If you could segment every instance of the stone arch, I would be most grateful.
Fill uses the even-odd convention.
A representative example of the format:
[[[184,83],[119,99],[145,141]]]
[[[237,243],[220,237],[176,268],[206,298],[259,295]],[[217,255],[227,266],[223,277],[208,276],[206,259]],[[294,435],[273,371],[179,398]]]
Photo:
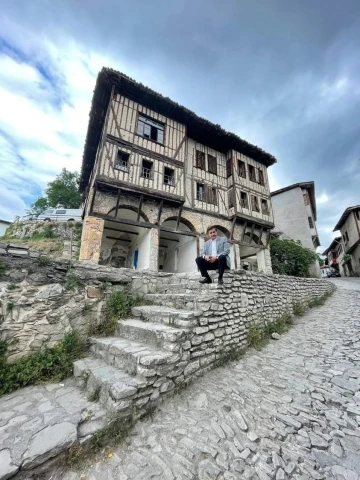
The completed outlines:
[[[179,222],[179,226],[180,228],[180,224],[182,224],[186,226],[188,230],[192,232],[196,232],[196,230],[192,223],[185,218],[183,217],[181,217]],[[177,222],[177,216],[171,216],[167,218],[160,224],[165,226],[166,222]],[[181,228],[178,229],[182,230],[181,229]]]
[[[135,219],[137,218],[138,210],[137,208],[131,205],[125,204],[120,204],[118,210],[118,214],[117,218],[121,218],[121,215],[119,215],[122,210],[128,210],[132,212],[136,213],[136,215]],[[142,211],[140,211],[140,216],[142,220],[150,224],[149,219],[146,214]],[[116,207],[112,207],[107,214],[109,215],[116,210]]]

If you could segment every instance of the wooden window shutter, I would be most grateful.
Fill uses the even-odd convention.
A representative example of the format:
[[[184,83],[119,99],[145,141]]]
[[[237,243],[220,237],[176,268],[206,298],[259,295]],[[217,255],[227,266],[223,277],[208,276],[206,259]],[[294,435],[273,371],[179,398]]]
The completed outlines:
[[[205,169],[205,153],[201,151],[197,150],[196,151],[196,167],[199,168],[206,170]]]
[[[228,158],[230,159],[227,159],[226,164],[226,172],[227,178],[231,176],[232,174],[232,158]]]
[[[217,175],[217,161],[216,157],[212,156],[213,155],[208,155],[208,170],[209,172],[214,174]]]

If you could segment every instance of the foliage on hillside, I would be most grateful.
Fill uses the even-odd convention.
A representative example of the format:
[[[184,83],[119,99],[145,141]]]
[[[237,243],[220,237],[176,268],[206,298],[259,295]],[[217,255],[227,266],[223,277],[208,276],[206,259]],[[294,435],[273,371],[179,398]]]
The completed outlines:
[[[310,266],[318,260],[316,253],[308,249],[303,247],[294,241],[292,240],[283,240],[275,238],[270,241],[270,250],[273,272],[274,274],[289,275],[299,277],[310,277]]]
[[[81,195],[78,189],[79,176],[78,172],[71,172],[64,168],[60,174],[56,176],[55,180],[49,182],[45,192],[45,196],[38,199],[31,205],[27,213],[34,215],[38,215],[48,208],[55,208],[59,207],[66,208],[79,208],[81,203]]]

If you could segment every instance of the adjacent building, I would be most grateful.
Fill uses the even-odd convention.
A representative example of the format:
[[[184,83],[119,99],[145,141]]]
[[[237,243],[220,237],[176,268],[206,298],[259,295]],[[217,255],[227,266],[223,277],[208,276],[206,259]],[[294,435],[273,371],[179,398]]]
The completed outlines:
[[[7,229],[10,225],[11,223],[10,221],[2,220],[0,218],[0,237],[4,235]]]
[[[294,184],[278,190],[271,193],[271,197],[275,224],[274,234],[285,239],[291,239],[298,242],[304,247],[315,251],[320,244],[320,242],[316,226],[317,215],[316,210],[315,185],[313,181]],[[312,273],[320,276],[320,269],[318,263],[315,264]]]
[[[337,270],[342,276],[346,276],[346,272],[344,270],[343,260],[344,256],[344,246],[343,241],[341,236],[337,236],[339,237],[334,238],[330,245],[322,254],[327,257],[327,265],[329,269],[331,268]]]
[[[344,252],[340,265],[343,272],[346,276],[360,276],[360,205],[348,207],[343,213],[340,218],[333,231],[339,231],[340,229]]]
[[[80,258],[114,266],[170,272],[183,272],[196,271],[195,259],[203,245],[208,227],[216,226],[220,235],[226,236],[230,242],[232,267],[239,270],[245,262],[252,268],[271,273],[271,264],[268,246],[270,232],[274,225],[267,170],[276,160],[273,156],[215,125],[169,99],[134,81],[121,73],[104,68],[98,76],[93,98],[84,152],[80,182],[84,205],[84,222]]]

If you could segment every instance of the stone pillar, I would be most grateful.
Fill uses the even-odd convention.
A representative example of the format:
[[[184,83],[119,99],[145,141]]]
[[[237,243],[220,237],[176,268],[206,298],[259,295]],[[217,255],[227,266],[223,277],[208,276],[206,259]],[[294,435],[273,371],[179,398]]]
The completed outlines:
[[[100,256],[101,246],[103,234],[104,226],[104,220],[93,216],[86,216],[84,222],[82,232],[81,244],[79,260],[90,260],[96,263],[98,263]]]
[[[267,249],[262,249],[258,251],[256,255],[257,259],[258,267],[258,271],[264,273],[269,274],[273,274],[272,269],[270,252],[269,248],[265,248]]]
[[[238,244],[233,244],[234,250],[234,264],[231,265],[231,269],[238,270],[242,269],[241,268],[241,260],[240,249],[240,245]]]
[[[155,228],[151,228],[149,233],[150,237],[150,248],[149,269],[151,271],[156,272],[158,271],[159,249],[159,241],[160,233],[159,229]]]

